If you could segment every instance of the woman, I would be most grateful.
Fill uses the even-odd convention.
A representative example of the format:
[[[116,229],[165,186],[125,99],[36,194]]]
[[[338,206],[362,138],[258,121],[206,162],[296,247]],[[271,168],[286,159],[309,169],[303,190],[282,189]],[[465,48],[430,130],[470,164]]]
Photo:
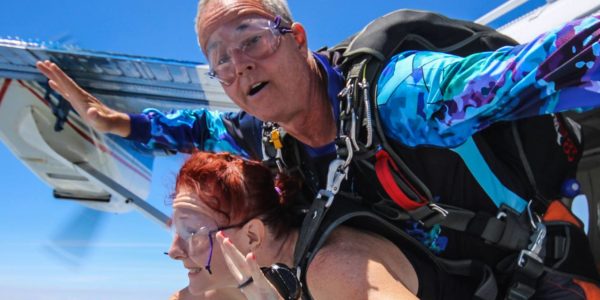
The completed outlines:
[[[257,162],[247,160],[227,154],[196,153],[187,160],[177,176],[173,206],[173,227],[175,231],[174,239],[169,252],[170,257],[181,261],[189,271],[189,286],[179,293],[179,298],[210,299],[280,299],[279,294],[262,273],[260,267],[270,266],[275,263],[282,263],[289,266],[293,265],[293,253],[298,235],[298,228],[293,227],[292,201],[295,188],[292,181],[281,176],[274,180],[270,170]],[[419,286],[417,274],[407,257],[391,242],[373,233],[368,233],[346,227],[340,227],[335,230],[307,269],[306,285],[314,299],[415,299]]]

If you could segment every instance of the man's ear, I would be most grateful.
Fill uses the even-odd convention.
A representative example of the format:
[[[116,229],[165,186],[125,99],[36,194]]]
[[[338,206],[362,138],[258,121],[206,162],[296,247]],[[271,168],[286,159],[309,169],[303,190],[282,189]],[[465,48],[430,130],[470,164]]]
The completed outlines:
[[[254,218],[245,224],[242,229],[245,235],[248,247],[250,251],[254,251],[265,241],[266,235],[266,226],[263,221],[257,218]]]
[[[298,45],[299,48],[308,49],[306,32],[302,24],[294,22],[291,27],[293,37]]]

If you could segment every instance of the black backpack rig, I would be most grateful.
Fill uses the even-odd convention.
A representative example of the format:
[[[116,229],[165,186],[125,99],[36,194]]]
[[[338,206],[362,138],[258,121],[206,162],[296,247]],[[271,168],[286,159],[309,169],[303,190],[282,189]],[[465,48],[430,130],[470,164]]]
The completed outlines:
[[[319,51],[344,72],[347,84],[340,94],[340,118],[338,138],[336,142],[337,156],[329,165],[326,188],[316,190],[316,196],[306,209],[294,255],[294,269],[299,280],[305,283],[307,267],[334,229],[343,224],[375,232],[385,237],[400,247],[417,268],[430,268],[434,288],[419,291],[424,299],[456,298],[495,299],[502,296],[508,299],[529,299],[535,292],[537,279],[545,272],[556,271],[569,274],[585,274],[581,278],[598,278],[595,269],[569,260],[544,264],[547,231],[562,230],[544,226],[539,216],[550,203],[537,190],[535,180],[523,149],[517,126],[513,124],[512,131],[522,164],[534,194],[525,213],[520,215],[501,209],[496,216],[483,215],[466,209],[435,203],[429,190],[403,161],[386,138],[379,119],[376,101],[376,81],[387,61],[394,55],[407,50],[427,50],[465,56],[475,53],[495,50],[503,46],[516,45],[515,41],[488,27],[471,22],[451,19],[434,13],[400,9],[374,20],[361,31],[331,49],[324,48]],[[448,260],[440,258],[404,231],[403,225],[406,220],[415,220],[426,228],[436,225],[478,236],[487,243],[515,251],[517,257],[508,263],[512,276],[508,290],[498,290],[494,269],[476,260]],[[262,149],[264,161],[285,171],[290,166],[307,180],[298,163],[285,164],[299,159],[297,143],[289,136],[285,137],[275,124],[265,123],[262,134]],[[378,199],[366,199],[346,190],[353,184],[345,179],[359,176],[360,172],[377,173],[377,178],[371,184],[384,191]],[[457,288],[461,281],[470,283],[468,292],[460,293]],[[581,232],[571,231],[565,234],[584,240]],[[309,291],[304,287],[303,298],[311,299]],[[580,261],[593,261],[591,257],[580,257]],[[290,159],[284,159],[285,153],[281,148],[285,148]],[[562,246],[552,242],[555,249]]]

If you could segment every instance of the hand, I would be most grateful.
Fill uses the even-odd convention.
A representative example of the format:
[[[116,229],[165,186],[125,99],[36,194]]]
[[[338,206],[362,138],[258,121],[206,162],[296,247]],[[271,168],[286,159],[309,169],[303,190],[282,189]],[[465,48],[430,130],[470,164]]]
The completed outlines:
[[[39,71],[49,79],[49,86],[58,93],[71,104],[74,110],[93,128],[101,132],[107,132],[119,135],[125,137],[129,135],[131,130],[129,116],[126,114],[112,109],[105,105],[94,96],[83,89],[71,78],[60,69],[56,64],[47,60],[45,61],[39,61],[35,64]]]
[[[282,299],[275,288],[270,283],[264,275],[257,263],[255,255],[251,252],[244,256],[230,240],[224,236],[222,232],[218,232],[216,236],[219,243],[227,265],[230,271],[237,280],[240,285],[246,282],[251,276],[253,281],[239,290],[250,300],[269,300]]]

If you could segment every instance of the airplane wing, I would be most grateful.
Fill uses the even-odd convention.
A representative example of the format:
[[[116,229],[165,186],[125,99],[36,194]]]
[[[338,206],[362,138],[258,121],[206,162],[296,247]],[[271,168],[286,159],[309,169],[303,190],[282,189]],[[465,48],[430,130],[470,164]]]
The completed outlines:
[[[146,201],[150,188],[154,156],[135,147],[134,143],[112,135],[101,134],[86,125],[65,100],[48,87],[46,78],[37,71],[34,63],[39,60],[50,60],[56,62],[84,88],[92,93],[109,106],[125,112],[138,112],[148,107],[166,110],[181,108],[207,108],[223,111],[237,110],[236,106],[228,99],[217,81],[206,76],[207,66],[189,62],[61,48],[48,45],[0,39],[0,140],[34,173],[44,182],[53,188],[54,197],[73,200],[95,209],[119,213],[136,208],[164,226],[169,218]]]
[[[546,3],[524,14],[497,28],[501,32],[511,37],[520,43],[524,43],[530,41],[537,36],[545,32],[572,20],[600,13],[600,1],[596,0],[548,0]],[[503,16],[529,1],[527,0],[509,0],[502,5],[476,20],[475,22],[486,25]]]

